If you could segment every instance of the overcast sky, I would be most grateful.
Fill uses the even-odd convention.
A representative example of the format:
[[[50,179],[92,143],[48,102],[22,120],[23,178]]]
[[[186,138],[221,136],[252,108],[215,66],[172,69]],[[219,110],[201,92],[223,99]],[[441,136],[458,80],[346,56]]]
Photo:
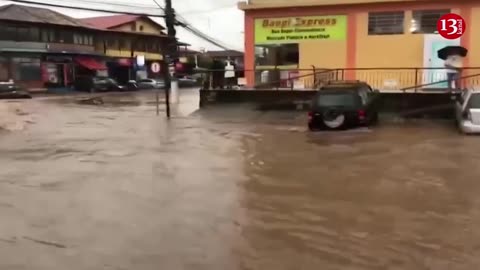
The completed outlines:
[[[243,12],[237,9],[236,5],[239,0],[172,0],[173,6],[178,14],[184,17],[187,21],[198,29],[234,49],[243,51],[243,31],[244,27],[243,20]],[[125,0],[30,0],[36,2],[85,7],[111,10],[136,12],[143,13],[154,13],[159,11],[153,0],[137,0],[133,1]],[[204,48],[208,50],[216,50],[218,48],[199,38],[180,27],[177,27],[177,36],[183,41],[192,44],[192,48],[197,49]],[[50,8],[72,17],[80,18],[107,15],[109,14],[59,8]],[[0,5],[13,3],[5,0],[0,0]],[[164,6],[164,0],[156,0],[160,5]],[[158,18],[157,21],[164,25],[163,18]],[[141,8],[134,8],[131,6],[138,6]]]

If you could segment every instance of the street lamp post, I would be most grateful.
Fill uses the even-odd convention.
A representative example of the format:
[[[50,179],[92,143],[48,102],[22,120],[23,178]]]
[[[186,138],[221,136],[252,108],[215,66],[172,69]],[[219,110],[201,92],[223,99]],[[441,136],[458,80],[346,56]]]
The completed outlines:
[[[170,93],[172,81],[172,74],[170,74],[170,65],[175,63],[175,59],[177,59],[177,46],[175,24],[175,12],[172,6],[172,0],[165,0],[165,10],[164,8],[165,16],[165,22],[167,29],[168,36],[166,50],[166,54],[164,54],[164,62],[166,62],[166,68],[163,69],[165,77],[165,85],[166,113],[168,118],[170,118]]]

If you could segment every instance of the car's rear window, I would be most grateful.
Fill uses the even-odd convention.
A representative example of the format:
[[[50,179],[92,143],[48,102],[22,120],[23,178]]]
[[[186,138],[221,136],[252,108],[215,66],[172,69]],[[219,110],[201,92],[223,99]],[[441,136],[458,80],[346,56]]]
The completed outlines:
[[[320,107],[340,106],[345,107],[354,107],[359,105],[360,103],[359,96],[356,95],[352,93],[329,93],[327,94],[325,93],[318,96],[316,101],[316,105]]]
[[[475,109],[480,109],[480,93],[474,93],[476,94],[472,94],[468,102],[468,108]]]

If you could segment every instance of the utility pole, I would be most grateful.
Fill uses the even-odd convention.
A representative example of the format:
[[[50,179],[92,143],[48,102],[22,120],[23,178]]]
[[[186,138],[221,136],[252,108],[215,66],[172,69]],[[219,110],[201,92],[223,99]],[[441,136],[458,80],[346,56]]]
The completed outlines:
[[[167,29],[168,37],[167,41],[166,52],[164,61],[166,64],[166,68],[164,68],[165,79],[165,83],[166,89],[165,88],[166,108],[166,113],[168,118],[170,118],[170,93],[172,81],[172,77],[173,77],[170,73],[170,65],[176,66],[174,64],[177,58],[177,45],[175,25],[175,12],[172,6],[172,0],[165,0],[165,10],[164,8],[165,16],[165,22]]]

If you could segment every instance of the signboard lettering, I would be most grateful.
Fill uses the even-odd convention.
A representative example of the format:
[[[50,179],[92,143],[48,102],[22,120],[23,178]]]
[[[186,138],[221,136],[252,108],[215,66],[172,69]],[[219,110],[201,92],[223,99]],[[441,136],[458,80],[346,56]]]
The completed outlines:
[[[302,17],[280,18],[271,18],[255,19],[255,44],[274,44],[297,43],[304,41],[327,40],[346,40],[347,24],[347,17],[343,15],[338,16],[316,16]]]

